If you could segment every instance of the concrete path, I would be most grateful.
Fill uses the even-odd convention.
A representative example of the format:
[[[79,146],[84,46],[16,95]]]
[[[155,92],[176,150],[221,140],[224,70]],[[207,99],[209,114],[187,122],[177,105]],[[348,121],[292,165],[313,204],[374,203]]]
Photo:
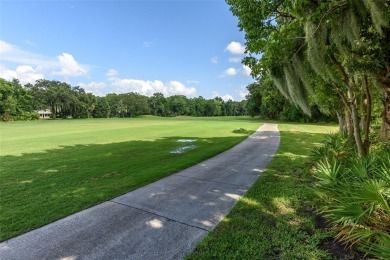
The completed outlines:
[[[254,182],[270,161],[278,148],[280,136],[276,125],[270,124],[265,124],[253,135],[233,148],[221,154],[180,172],[121,196],[4,242],[0,244],[0,259],[4,260],[19,259],[67,259],[181,259],[186,253],[190,252],[203,237],[216,226]]]

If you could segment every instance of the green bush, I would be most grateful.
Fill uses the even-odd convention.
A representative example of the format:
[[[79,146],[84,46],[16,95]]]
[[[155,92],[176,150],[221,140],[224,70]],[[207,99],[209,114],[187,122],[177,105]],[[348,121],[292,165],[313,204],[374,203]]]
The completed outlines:
[[[337,231],[337,239],[351,246],[356,246],[362,251],[371,254],[377,258],[390,259],[390,150],[385,146],[373,150],[370,155],[364,158],[357,158],[353,150],[348,147],[348,142],[345,137],[338,135],[328,135],[325,140],[323,146],[314,152],[315,156],[323,158],[318,163],[314,173],[318,181],[314,189],[320,200],[319,205],[319,212],[324,215],[335,231]],[[340,153],[345,154],[340,157]]]
[[[324,139],[322,142],[322,146],[317,147],[312,151],[312,155],[316,161],[324,160],[325,159],[332,163],[336,161],[341,162],[347,161],[356,154],[356,150],[353,144],[353,140],[348,139],[346,134],[342,133],[336,134],[326,134]]]
[[[235,133],[240,134],[245,134],[249,133],[249,131],[243,128],[238,128],[240,129],[235,129],[231,132]]]
[[[13,117],[13,120],[16,121],[26,121],[35,120],[39,120],[39,114],[35,112],[28,112],[22,111],[17,115]]]

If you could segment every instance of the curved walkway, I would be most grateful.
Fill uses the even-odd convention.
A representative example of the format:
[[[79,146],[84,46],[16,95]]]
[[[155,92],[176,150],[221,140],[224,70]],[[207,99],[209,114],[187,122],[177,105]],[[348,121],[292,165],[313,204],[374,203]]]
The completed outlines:
[[[254,182],[273,157],[278,147],[280,138],[276,124],[264,124],[250,137],[231,149],[192,167],[126,194],[80,212],[4,242],[0,244],[0,259],[64,259],[68,260],[79,259],[181,259],[186,253],[190,252],[203,237],[216,226]]]

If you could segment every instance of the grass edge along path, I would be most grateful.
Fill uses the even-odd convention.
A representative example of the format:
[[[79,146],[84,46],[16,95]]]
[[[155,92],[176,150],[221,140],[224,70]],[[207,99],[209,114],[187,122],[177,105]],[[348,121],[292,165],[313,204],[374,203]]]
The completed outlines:
[[[0,125],[2,131],[1,142],[0,171],[0,241],[19,235],[79,211],[93,206],[163,178],[229,149],[243,140],[261,125],[260,121],[249,117],[225,118],[171,118],[143,117],[131,119],[106,119],[64,120],[41,122],[13,122]],[[180,139],[196,139],[196,148],[189,150],[182,154],[173,154],[169,151],[188,144],[176,142]],[[232,133],[237,128],[244,128],[250,130],[245,133]]]
[[[310,154],[311,150],[314,146],[319,145],[324,133],[335,131],[335,127],[329,126],[294,124],[278,124],[281,136],[279,148],[275,156],[256,182],[240,200],[220,224],[199,243],[193,252],[187,255],[185,259],[329,259],[333,258],[328,252],[321,248],[321,244],[329,238],[329,234],[323,229],[316,227],[316,218],[312,211],[312,207],[315,196],[310,187],[313,183],[313,177],[309,174],[309,170],[312,165]]]

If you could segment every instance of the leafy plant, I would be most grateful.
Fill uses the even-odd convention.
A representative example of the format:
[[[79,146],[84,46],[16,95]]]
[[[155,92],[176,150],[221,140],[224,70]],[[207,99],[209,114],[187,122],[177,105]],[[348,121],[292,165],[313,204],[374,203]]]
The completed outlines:
[[[232,131],[233,133],[242,134],[248,134],[249,132],[249,131],[243,128],[238,128],[240,129],[235,129]]]
[[[312,154],[313,158],[317,161],[324,160],[328,160],[329,162],[342,161],[348,161],[355,152],[355,149],[350,140],[345,133],[338,133],[336,134],[325,134],[323,142],[322,140],[322,145],[312,150]]]
[[[315,172],[315,176],[319,181],[314,189],[320,200],[319,212],[333,225],[333,229],[337,232],[336,238],[350,246],[356,246],[362,251],[373,255],[379,258],[390,259],[390,152],[386,149],[381,149],[364,158],[353,157],[347,161],[337,157],[334,152],[339,151],[340,147],[337,138],[332,138],[328,135],[324,143],[323,150],[317,151],[316,156],[323,152],[324,159],[318,162]]]

